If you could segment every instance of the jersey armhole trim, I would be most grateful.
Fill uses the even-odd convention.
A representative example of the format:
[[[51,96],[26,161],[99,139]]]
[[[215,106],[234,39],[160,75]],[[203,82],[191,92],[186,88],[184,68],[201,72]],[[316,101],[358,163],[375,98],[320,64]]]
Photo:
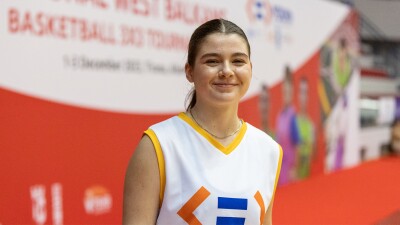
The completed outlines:
[[[149,129],[144,132],[151,140],[152,142],[153,143],[157,158],[159,171],[160,177],[160,189],[159,198],[160,203],[159,207],[161,208],[161,207],[163,200],[165,188],[166,179],[165,172],[165,163],[163,154],[161,146],[159,141],[154,131],[150,129]]]
[[[278,144],[279,148],[279,159],[277,168],[276,172],[275,181],[273,193],[273,197],[274,199],[276,189],[280,174],[281,166],[282,162],[283,152],[281,145]]]

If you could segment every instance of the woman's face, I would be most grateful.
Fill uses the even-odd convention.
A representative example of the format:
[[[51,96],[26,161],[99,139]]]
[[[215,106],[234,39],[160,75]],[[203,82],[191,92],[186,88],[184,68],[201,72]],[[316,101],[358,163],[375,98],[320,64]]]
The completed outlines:
[[[248,89],[252,75],[252,65],[250,61],[248,49],[245,40],[237,34],[229,34],[215,33],[207,36],[200,45],[193,66],[186,65],[185,69],[187,78],[189,82],[193,82],[195,86],[197,101],[207,102],[209,104],[218,105],[236,103],[243,97]]]

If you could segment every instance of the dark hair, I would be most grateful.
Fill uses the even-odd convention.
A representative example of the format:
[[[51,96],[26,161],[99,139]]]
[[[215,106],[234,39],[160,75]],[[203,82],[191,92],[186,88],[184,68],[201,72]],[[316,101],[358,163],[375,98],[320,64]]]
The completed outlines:
[[[396,154],[396,151],[393,145],[394,137],[393,133],[395,128],[396,127],[399,122],[400,124],[400,118],[396,117],[392,122],[390,128],[391,128],[391,132],[390,136],[391,135],[389,143],[386,149],[384,149],[385,154],[392,155]],[[382,152],[382,147],[381,150]]]
[[[346,48],[347,46],[347,42],[345,38],[341,38],[339,41],[339,44],[341,48]]]
[[[268,89],[268,85],[264,83],[264,84],[261,85],[262,92],[263,91],[267,91]]]
[[[187,63],[190,67],[194,68],[195,61],[199,48],[204,40],[207,36],[215,33],[232,34],[236,34],[243,38],[245,41],[248,49],[249,57],[251,52],[249,42],[243,30],[238,26],[232,22],[221,18],[219,19],[214,19],[206,22],[201,25],[195,30],[191,36],[188,46],[188,52]],[[186,109],[187,111],[194,107],[196,103],[196,96],[195,89],[193,88],[186,98],[186,103],[190,97],[190,102]]]
[[[293,78],[292,71],[289,65],[285,65],[284,70],[284,79],[290,82],[291,83],[293,82]]]
[[[400,122],[400,117],[395,117],[390,126],[392,128],[394,128],[397,124],[398,123]]]

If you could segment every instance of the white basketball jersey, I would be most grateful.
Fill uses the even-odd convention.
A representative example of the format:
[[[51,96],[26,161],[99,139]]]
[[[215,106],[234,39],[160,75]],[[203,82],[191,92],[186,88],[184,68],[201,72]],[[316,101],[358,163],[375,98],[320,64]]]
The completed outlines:
[[[260,130],[244,122],[234,141],[229,146],[224,146],[196,124],[193,120],[184,113],[180,113],[179,115],[152,126],[145,132],[151,139],[155,147],[159,164],[161,181],[160,197],[161,205],[157,225],[212,224],[261,224],[275,191],[282,157],[282,151],[279,145],[270,137]]]

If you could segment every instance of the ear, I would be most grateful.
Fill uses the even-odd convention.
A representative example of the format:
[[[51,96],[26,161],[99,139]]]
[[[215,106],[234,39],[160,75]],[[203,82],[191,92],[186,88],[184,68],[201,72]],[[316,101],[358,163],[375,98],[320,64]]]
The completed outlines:
[[[185,65],[185,71],[187,80],[191,83],[193,83],[194,82],[192,73],[193,73],[192,67],[187,63]]]

